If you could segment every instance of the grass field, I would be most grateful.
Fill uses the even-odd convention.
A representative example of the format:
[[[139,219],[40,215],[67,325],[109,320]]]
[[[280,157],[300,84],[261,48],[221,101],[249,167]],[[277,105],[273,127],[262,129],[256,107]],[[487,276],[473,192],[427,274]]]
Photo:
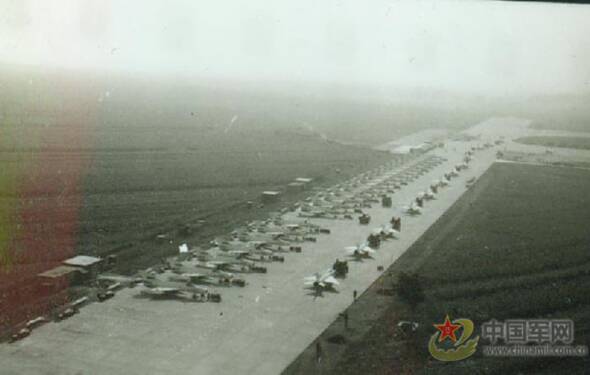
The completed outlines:
[[[42,150],[31,154],[26,151],[0,152],[0,166],[13,165],[19,188],[15,190],[11,184],[0,184],[0,203],[5,207],[15,207],[7,221],[16,229],[9,232],[12,247],[0,274],[0,334],[4,322],[8,327],[14,319],[29,320],[43,313],[54,296],[39,290],[35,283],[36,275],[58,264],[66,258],[79,253],[99,256],[118,255],[118,263],[114,271],[127,273],[156,264],[163,258],[177,252],[179,244],[185,241],[192,245],[199,245],[250,220],[263,218],[271,211],[281,209],[281,203],[259,207],[259,194],[265,190],[284,190],[287,183],[298,177],[314,177],[313,186],[326,186],[392,159],[390,154],[369,149],[328,142],[317,137],[286,132],[244,132],[236,130],[215,138],[215,134],[208,139],[200,132],[184,133],[185,143],[190,143],[191,137],[199,139],[187,147],[158,149],[144,148],[131,150],[118,148],[90,150]],[[283,204],[302,197],[304,193],[284,195]],[[155,239],[160,233],[168,236],[165,241]],[[255,208],[248,208],[247,201],[256,202]],[[191,228],[187,233],[183,230],[187,224]]]
[[[79,253],[98,256],[119,255],[119,264],[115,270],[126,273],[152,265],[176,250],[180,241],[196,246],[249,220],[264,217],[271,211],[284,208],[279,204],[247,210],[246,201],[258,201],[260,191],[282,189],[296,177],[314,177],[313,187],[330,185],[391,159],[391,155],[366,147],[436,125],[460,129],[479,118],[477,112],[419,108],[403,104],[393,105],[348,98],[306,94],[306,88],[294,95],[258,87],[234,89],[232,85],[193,84],[171,79],[135,79],[103,76],[82,72],[35,71],[24,68],[0,72],[4,82],[0,100],[0,299],[0,312],[20,308],[10,313],[23,319],[37,316],[41,312],[26,306],[47,296],[24,281]],[[288,194],[282,203],[301,198],[304,194]],[[155,241],[157,234],[167,234],[168,241]],[[180,232],[187,223],[192,229],[189,234]],[[345,145],[332,139],[361,146]]]
[[[0,100],[0,221],[10,223],[10,236],[0,236],[0,259],[5,259],[6,248],[20,248],[14,254],[34,254],[35,259],[21,259],[13,254],[13,264],[29,264],[32,272],[49,267],[76,253],[103,255],[136,248],[142,254],[154,254],[156,258],[174,249],[145,243],[145,239],[200,219],[207,219],[220,234],[232,223],[261,213],[238,214],[236,208],[249,200],[256,200],[262,190],[281,188],[295,177],[313,177],[318,185],[331,183],[380,163],[391,156],[366,148],[422,129],[440,125],[459,130],[480,118],[481,114],[473,110],[416,107],[415,103],[386,103],[381,99],[369,100],[360,93],[325,87],[262,87],[224,82],[188,82],[178,78],[151,77],[135,78],[97,74],[88,72],[39,71],[32,68],[1,66],[0,76],[4,79]],[[347,146],[327,139],[343,141],[361,146]]]
[[[161,131],[162,145],[175,144],[161,149],[150,148],[146,141],[137,149],[122,148],[120,144],[107,149],[99,144],[108,142],[102,136],[92,150],[37,150],[33,157],[26,151],[1,152],[0,165],[18,165],[17,169],[30,171],[18,176],[20,189],[16,191],[2,191],[2,199],[16,201],[17,206],[34,212],[35,219],[25,223],[38,240],[55,247],[62,246],[62,239],[54,226],[75,221],[76,252],[102,256],[118,248],[137,244],[137,240],[155,235],[187,223],[208,217],[214,213],[226,214],[228,208],[244,205],[248,200],[257,201],[261,190],[284,189],[285,185],[297,177],[312,177],[317,185],[333,182],[390,159],[390,155],[365,148],[345,146],[312,136],[286,132],[251,132],[238,129],[228,133],[218,132],[209,135],[194,131],[179,135],[173,130]],[[132,130],[109,135],[117,140],[133,136]],[[176,137],[185,139],[182,144],[171,140]],[[72,215],[63,215],[64,211],[72,211]],[[140,143],[136,138],[133,147]]]
[[[586,374],[590,365],[588,358],[508,359],[484,358],[479,351],[469,360],[446,364],[430,358],[427,348],[428,339],[434,332],[432,324],[441,322],[447,313],[453,318],[463,317],[473,320],[477,330],[484,321],[513,319],[558,318],[573,319],[575,323],[575,344],[590,344],[590,338],[590,255],[589,251],[590,235],[586,224],[590,218],[590,199],[585,193],[590,185],[590,171],[568,168],[534,166],[496,162],[474,186],[393,265],[390,271],[395,275],[401,271],[413,270],[423,277],[426,288],[426,300],[413,310],[395,298],[384,314],[372,322],[373,326],[361,340],[350,343],[338,364],[331,369],[334,374],[374,373],[499,374],[549,374],[553,373]],[[402,319],[418,321],[422,323],[416,335],[406,340],[395,337],[395,324]]]
[[[234,129],[229,124],[215,127],[160,125],[156,118],[140,126],[96,126],[89,117],[72,115],[61,119],[55,124],[8,124],[0,129],[0,312],[0,331],[14,319],[27,320],[45,312],[52,296],[38,288],[35,282],[37,274],[57,265],[67,258],[81,253],[95,256],[117,255],[119,261],[115,271],[126,273],[155,264],[162,258],[177,252],[178,243],[201,244],[255,218],[264,218],[270,211],[281,209],[278,204],[248,209],[246,201],[258,202],[260,193],[265,190],[282,190],[296,177],[310,177],[314,179],[313,187],[331,184],[392,159],[390,154],[356,146],[347,146],[326,140],[312,132],[287,128],[243,127],[237,119]],[[285,195],[284,203],[300,198],[305,193]],[[168,241],[156,241],[158,234],[166,234]],[[187,234],[181,231],[187,224],[192,228]]]
[[[525,137],[514,140],[524,144],[553,147],[580,149],[586,150],[590,149],[590,137],[581,137],[559,136],[533,136],[529,137]]]

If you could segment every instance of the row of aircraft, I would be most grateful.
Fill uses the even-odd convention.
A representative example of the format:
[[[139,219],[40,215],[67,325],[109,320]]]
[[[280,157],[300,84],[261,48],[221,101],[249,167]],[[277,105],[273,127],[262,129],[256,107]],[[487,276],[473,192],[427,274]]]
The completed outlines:
[[[364,210],[382,202],[384,196],[389,196],[444,162],[444,158],[432,155],[412,165],[401,168],[399,164],[394,163],[362,174],[352,179],[349,183],[340,185],[319,193],[303,202],[298,208],[299,216],[306,217],[342,219],[351,219],[354,214],[365,214]],[[336,277],[334,269],[327,269],[304,278],[305,287],[314,290],[318,295],[324,291],[335,291],[339,283]],[[362,261],[373,258],[378,251],[376,247],[372,247],[368,240],[344,248],[345,255],[349,260]],[[369,237],[376,236],[380,241],[400,238],[401,218],[394,218],[391,222],[374,229],[370,233]],[[435,199],[435,194],[430,188],[418,195],[426,199]],[[396,222],[397,229],[393,226]],[[414,209],[412,205],[410,211]]]
[[[346,183],[340,184],[330,189],[319,192],[296,205],[296,211],[299,217],[308,218],[341,219],[354,219],[354,215],[362,214],[364,210],[382,202],[383,197],[390,195],[442,163],[446,159],[436,156],[431,156],[421,161],[399,170],[399,162],[394,162],[387,166],[378,168],[355,177]],[[427,191],[425,194],[433,197],[432,192]]]
[[[305,242],[313,242],[320,233],[331,233],[309,220],[314,218],[350,220],[376,204],[383,203],[383,197],[392,194],[447,160],[439,156],[431,155],[408,167],[398,160],[357,176],[348,181],[316,193],[292,206],[289,210],[295,212],[288,221],[284,216],[276,215],[266,220],[254,221],[210,242],[207,248],[196,247],[192,248],[185,244],[179,246],[179,253],[172,263],[167,262],[161,267],[147,270],[141,277],[143,285],[142,294],[154,298],[166,297],[187,298],[199,301],[220,301],[220,295],[210,291],[209,287],[244,287],[247,281],[238,274],[267,273],[267,265],[276,262],[284,262],[286,253],[300,253]],[[451,179],[468,166],[473,156],[473,149],[465,154],[463,161],[430,185],[426,190],[419,193],[411,204],[403,209],[407,215],[421,215],[424,200],[434,200],[439,189],[449,185]],[[318,290],[333,290],[338,284],[333,268],[304,278],[305,286]],[[348,258],[359,261],[372,258],[377,250],[366,241],[347,247],[343,250]],[[383,240],[399,238],[400,232],[391,222],[373,230],[371,234]]]
[[[226,236],[219,237],[209,243],[208,248],[196,247],[192,248],[185,244],[179,245],[179,252],[172,262],[168,261],[162,266],[149,269],[142,273],[139,280],[143,285],[141,295],[153,298],[175,298],[219,302],[222,297],[216,293],[211,293],[208,287],[229,287],[233,286],[244,287],[246,283],[245,279],[236,275],[251,273],[267,273],[266,264],[285,261],[284,253],[301,252],[303,242],[314,241],[319,233],[329,233],[329,231],[307,221],[299,219],[287,222],[280,215],[263,221],[254,221],[243,227],[235,230]]]
[[[438,156],[431,156],[414,165],[407,167],[399,171],[387,172],[388,167],[382,167],[354,178],[346,187],[340,185],[307,199],[302,206],[298,207],[300,216],[307,217],[344,219],[350,219],[352,214],[364,214],[363,208],[371,208],[373,204],[380,202],[380,197],[388,196],[447,160]],[[426,190],[419,192],[413,201],[402,209],[408,216],[421,215],[424,201],[435,200],[440,189],[449,186],[452,179],[458,176],[460,172],[469,168],[469,164],[473,159],[474,151],[480,148],[472,148],[466,152],[462,162],[457,164],[448,172],[443,174],[440,179],[434,180]],[[334,291],[339,282],[336,278],[334,268],[326,270],[304,278],[305,286],[313,289],[317,292],[328,291]],[[360,261],[373,258],[377,251],[366,241],[344,248],[347,257]],[[401,221],[398,221],[398,229],[388,224],[374,230],[370,235],[377,236],[382,240],[399,238]],[[392,223],[402,218],[393,217]],[[394,168],[398,165],[390,165],[389,168]]]

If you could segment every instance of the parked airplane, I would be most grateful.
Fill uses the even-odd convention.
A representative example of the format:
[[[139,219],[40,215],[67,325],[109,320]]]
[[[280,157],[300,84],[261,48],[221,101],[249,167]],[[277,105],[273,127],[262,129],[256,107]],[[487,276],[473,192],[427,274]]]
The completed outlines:
[[[336,285],[339,285],[338,281],[335,279],[334,274],[335,271],[333,269],[329,269],[321,273],[317,273],[312,276],[306,277],[304,279],[304,284],[308,287],[313,289],[320,294],[323,291],[334,291]]]
[[[231,272],[254,273],[266,273],[267,271],[266,267],[258,266],[254,262],[247,259],[239,259],[228,257],[230,258],[219,259],[206,261],[202,261],[195,263],[196,268],[197,267],[214,270],[221,270]]]
[[[399,238],[399,231],[398,231],[394,229],[393,228],[391,224],[387,225],[385,225],[380,229],[380,233],[383,239],[390,239]]]
[[[432,200],[436,198],[436,194],[429,188],[424,193],[423,197],[427,200]]]
[[[422,213],[422,209],[414,202],[411,202],[413,203],[409,206],[404,207],[404,211],[408,214],[413,215],[418,215]]]
[[[371,248],[365,243],[354,246],[350,246],[345,248],[346,251],[348,256],[353,257],[354,259],[359,261],[365,259],[373,258],[373,254],[377,252]]]
[[[187,298],[191,296],[194,299],[208,295],[209,293],[208,289],[197,286],[191,283],[184,283],[183,281],[181,286],[175,286],[173,282],[169,282],[155,279],[148,279],[143,281],[144,287],[141,291],[141,295],[147,296],[151,298],[180,298],[184,297]]]
[[[182,292],[181,288],[167,287],[146,287],[141,290],[141,294],[148,296],[152,298],[178,298]]]
[[[229,285],[245,286],[245,280],[233,277],[235,276],[228,272],[221,271],[217,270],[209,274],[195,273],[184,273],[176,275],[176,274],[169,276],[168,280],[175,282],[180,282],[188,284],[202,284],[220,286],[231,286]]]

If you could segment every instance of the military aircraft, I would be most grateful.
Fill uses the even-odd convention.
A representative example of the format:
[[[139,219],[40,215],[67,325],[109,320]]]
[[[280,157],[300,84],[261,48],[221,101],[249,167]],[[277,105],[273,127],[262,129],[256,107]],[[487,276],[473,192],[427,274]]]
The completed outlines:
[[[307,208],[303,207],[299,210],[298,215],[299,217],[308,218],[323,218],[327,217],[327,213],[323,210],[318,209],[314,208]]]
[[[412,215],[418,215],[422,213],[422,209],[414,202],[411,202],[413,203],[409,206],[404,207],[404,210],[407,214]]]
[[[262,261],[266,262],[273,261],[284,261],[284,257],[274,254],[278,252],[288,252],[290,242],[285,240],[282,235],[281,238],[265,240],[261,239],[251,240],[247,242],[236,242],[221,244],[220,246],[221,254],[228,255],[234,257],[252,260],[253,261]],[[265,237],[255,237],[253,238],[263,238]],[[267,233],[258,233],[264,235]],[[303,242],[303,239],[299,242]]]
[[[229,241],[216,239],[215,242],[217,244],[217,248],[223,252],[223,253],[237,256],[242,255],[248,253],[256,253],[268,255],[272,255],[272,251],[265,249],[266,241],[258,240],[238,241],[237,240]]]
[[[144,287],[141,290],[140,294],[152,298],[159,298],[163,299],[170,298],[187,298],[191,296],[194,299],[208,295],[209,291],[205,288],[197,286],[190,282],[185,282],[185,280],[179,281],[180,283],[168,280],[166,281],[152,275],[152,277],[147,278],[142,281]]]
[[[321,273],[317,273],[312,276],[306,277],[304,279],[304,283],[306,287],[314,289],[316,292],[320,293],[323,291],[334,291],[336,285],[339,285],[339,283],[334,276],[335,271],[331,268]]]
[[[385,225],[380,228],[380,234],[383,239],[390,239],[399,238],[399,231],[398,231],[394,229],[393,228],[391,224],[387,225]]]
[[[455,169],[458,171],[460,171],[464,169],[468,169],[468,164],[465,162],[455,165]]]
[[[274,262],[272,261],[284,262],[284,256],[275,255],[271,250],[267,249],[255,249],[247,252],[241,251],[234,251],[234,254],[229,255],[236,255],[240,259],[244,259],[256,262]]]
[[[146,287],[141,290],[141,294],[153,298],[179,298],[182,291],[180,288],[170,287]]]
[[[196,268],[197,267],[214,270],[220,270],[230,272],[253,273],[266,273],[267,271],[266,267],[259,266],[253,261],[246,259],[239,259],[235,257],[228,256],[226,257],[221,256],[217,258],[210,260],[199,261],[194,264]]]
[[[208,274],[198,273],[188,273],[174,274],[168,277],[169,281],[186,283],[186,285],[201,284],[220,286],[231,286],[229,285],[245,286],[245,280],[239,278],[235,278],[233,274],[219,270],[217,270]]]
[[[372,258],[376,251],[371,248],[365,243],[354,246],[350,246],[345,248],[347,255],[354,258],[356,260],[360,261],[364,259],[368,259]]]
[[[431,188],[430,188],[426,190],[423,195],[424,199],[428,200],[432,200],[436,198],[436,194],[433,192]]]

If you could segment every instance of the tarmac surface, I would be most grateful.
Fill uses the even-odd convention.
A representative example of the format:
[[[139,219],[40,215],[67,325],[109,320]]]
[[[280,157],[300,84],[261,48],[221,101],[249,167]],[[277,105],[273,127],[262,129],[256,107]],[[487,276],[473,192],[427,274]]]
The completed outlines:
[[[450,186],[440,189],[436,200],[426,201],[422,216],[407,216],[401,211],[420,192],[462,160],[465,151],[478,142],[448,141],[444,149],[436,149],[416,159],[414,163],[430,155],[439,155],[449,160],[392,194],[393,208],[383,208],[377,204],[366,210],[373,218],[368,226],[359,225],[357,220],[351,221],[316,219],[311,221],[330,229],[331,235],[318,235],[316,243],[305,243],[302,253],[285,254],[285,262],[268,264],[268,273],[245,275],[248,285],[244,288],[212,288],[222,294],[223,301],[218,304],[168,300],[156,301],[137,297],[140,288],[129,288],[119,291],[114,298],[103,303],[94,303],[81,309],[79,314],[59,323],[51,322],[36,329],[30,336],[16,343],[0,345],[1,374],[127,374],[279,374],[351,303],[354,289],[361,293],[379,277],[378,266],[388,267],[420,237],[466,190],[465,181],[484,173],[496,158],[496,148],[477,151],[468,169],[452,180]],[[337,258],[346,259],[344,248],[363,242],[372,230],[389,222],[392,216],[402,215],[401,239],[384,242],[374,258],[361,262],[349,261],[350,271],[346,279],[341,280],[337,293],[324,293],[322,297],[316,297],[313,292],[304,288],[303,278],[330,268]],[[520,119],[504,119],[480,124],[474,130],[514,138],[509,134],[490,129],[499,121],[511,129],[524,123]]]

